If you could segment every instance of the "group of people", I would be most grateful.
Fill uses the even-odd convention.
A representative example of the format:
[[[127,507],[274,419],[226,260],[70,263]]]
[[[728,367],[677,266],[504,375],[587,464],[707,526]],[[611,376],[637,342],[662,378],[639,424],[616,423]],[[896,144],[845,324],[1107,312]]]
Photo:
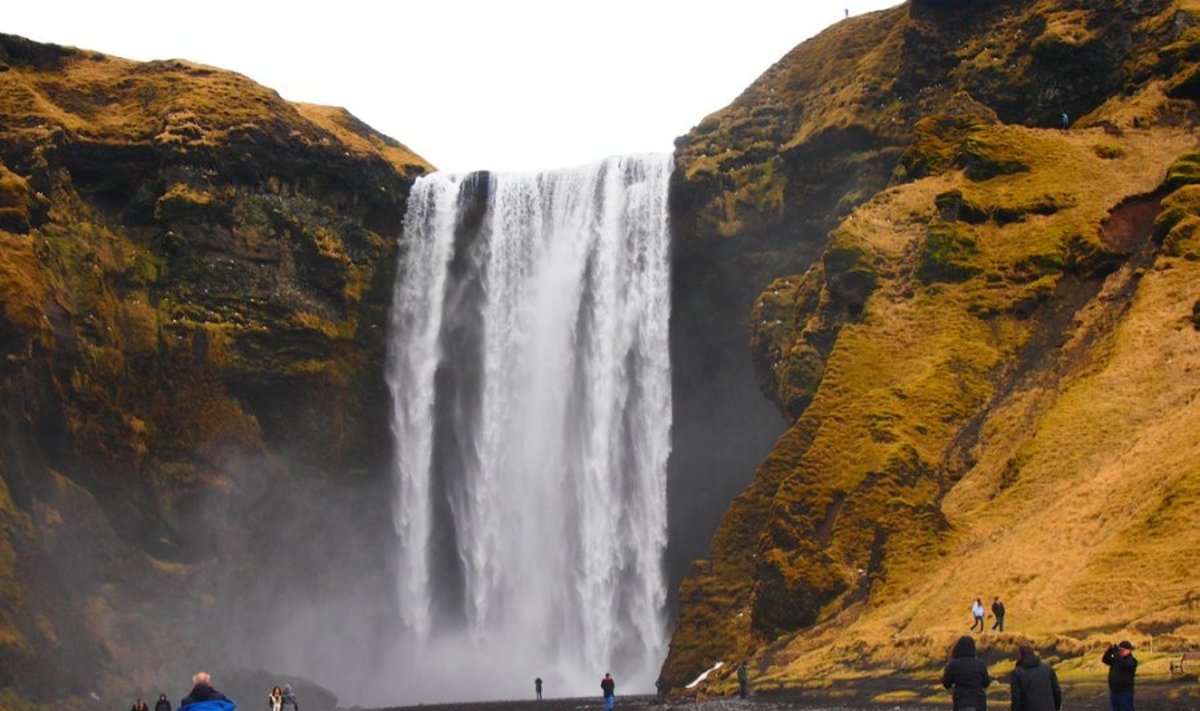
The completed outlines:
[[[991,630],[995,631],[1004,632],[1006,609],[1003,603],[997,595],[993,600],[990,607],[994,620]],[[986,633],[985,622],[985,610],[981,598],[976,598],[971,606],[971,610],[973,621],[970,630],[975,631],[977,625],[981,633]]]
[[[160,693],[153,711],[172,711],[172,706],[165,693]],[[148,707],[142,698],[138,698],[130,711],[148,711]]]
[[[1062,706],[1063,696],[1056,674],[1051,666],[1039,658],[1032,643],[1024,642],[1019,645],[1017,661],[1010,677],[1011,711],[1059,711]],[[942,677],[942,686],[952,690],[954,711],[987,711],[986,689],[992,681],[985,661],[977,656],[975,641],[971,636],[962,636],[954,646]],[[1133,711],[1134,683],[1137,661],[1133,654],[1133,645],[1127,640],[1108,647],[1101,658],[1102,663],[1109,667],[1108,678],[1109,696],[1111,711]]]
[[[214,688],[209,673],[199,672],[192,679],[193,686],[188,695],[181,700],[178,711],[236,711],[236,703]],[[269,711],[283,711],[284,705],[290,705],[293,711],[299,711],[299,704],[290,685],[275,685],[268,696]],[[153,711],[172,711],[172,705],[165,694],[160,694]],[[142,698],[138,698],[130,711],[150,711]],[[539,681],[539,699],[540,697],[540,678]]]

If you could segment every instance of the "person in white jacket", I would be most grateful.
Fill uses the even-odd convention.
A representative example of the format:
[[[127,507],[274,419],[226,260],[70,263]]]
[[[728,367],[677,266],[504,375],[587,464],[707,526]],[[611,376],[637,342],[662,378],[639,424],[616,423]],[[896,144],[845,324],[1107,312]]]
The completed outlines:
[[[971,610],[974,620],[970,630],[974,631],[977,625],[980,632],[985,632],[985,610],[981,598],[976,598],[972,604]]]

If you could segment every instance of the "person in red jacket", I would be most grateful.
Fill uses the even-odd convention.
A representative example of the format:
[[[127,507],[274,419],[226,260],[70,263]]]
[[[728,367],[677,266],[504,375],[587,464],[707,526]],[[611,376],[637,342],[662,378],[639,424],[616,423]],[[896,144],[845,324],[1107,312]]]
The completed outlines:
[[[610,673],[606,673],[601,683],[601,688],[603,693],[604,707],[607,711],[612,711],[615,707],[615,682]]]

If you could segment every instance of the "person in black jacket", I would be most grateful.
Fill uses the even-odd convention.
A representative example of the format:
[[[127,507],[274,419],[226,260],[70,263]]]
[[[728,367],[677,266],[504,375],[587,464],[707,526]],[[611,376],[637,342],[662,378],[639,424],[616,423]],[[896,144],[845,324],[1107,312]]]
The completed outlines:
[[[607,711],[612,711],[615,707],[615,682],[610,673],[606,673],[601,683],[601,688],[603,693],[604,707]]]
[[[204,672],[199,672],[193,676],[193,687],[189,695],[180,701],[180,711],[182,711],[187,705],[203,701],[216,700],[229,700],[226,696],[214,689],[211,685],[210,675]]]
[[[952,694],[954,711],[986,711],[986,694],[985,689],[991,682],[986,663],[976,656],[976,647],[972,636],[961,636],[954,646],[942,677],[942,685],[948,689],[953,688]]]
[[[172,711],[171,705],[165,693],[160,693],[154,709],[154,711]]]
[[[1057,677],[1052,668],[1037,657],[1032,643],[1024,642],[1019,645],[1019,657],[1011,677],[1011,711],[1060,711],[1062,704],[1062,694]]]
[[[1138,661],[1133,655],[1133,645],[1125,639],[1116,645],[1110,645],[1103,654],[1101,661],[1109,667],[1108,678],[1110,705],[1112,711],[1134,711],[1134,682]]]
[[[991,604],[991,610],[994,617],[994,623],[991,629],[995,631],[1004,632],[1004,626],[1006,609],[1003,603],[997,595]]]

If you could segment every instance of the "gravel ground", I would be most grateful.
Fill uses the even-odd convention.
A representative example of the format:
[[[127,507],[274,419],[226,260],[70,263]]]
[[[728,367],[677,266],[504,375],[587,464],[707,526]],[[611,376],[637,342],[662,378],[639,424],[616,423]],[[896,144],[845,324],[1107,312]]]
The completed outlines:
[[[949,695],[945,704],[939,706],[898,703],[873,703],[863,700],[831,702],[799,694],[773,693],[769,695],[757,695],[748,700],[734,699],[712,699],[701,701],[661,701],[649,696],[618,697],[617,711],[948,711]],[[505,701],[397,707],[386,711],[532,711],[601,711],[603,705],[599,696],[593,698],[549,699],[542,701]],[[1187,687],[1179,684],[1147,684],[1138,686],[1137,707],[1140,711],[1200,711],[1200,687],[1194,683]],[[1107,697],[1102,689],[1066,689],[1063,711],[1109,711]],[[989,699],[991,711],[1007,711],[1009,705],[1007,697]]]

